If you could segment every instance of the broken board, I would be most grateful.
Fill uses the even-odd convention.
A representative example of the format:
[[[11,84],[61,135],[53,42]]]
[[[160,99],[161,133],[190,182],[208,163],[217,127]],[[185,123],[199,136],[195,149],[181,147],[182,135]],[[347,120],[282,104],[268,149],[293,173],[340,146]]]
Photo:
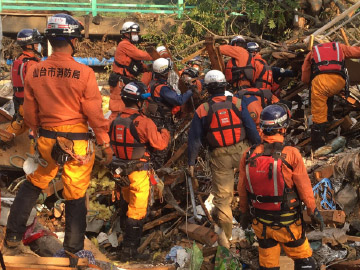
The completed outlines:
[[[360,76],[359,72],[360,68],[360,62],[350,59],[346,59],[345,61],[345,65],[348,71],[350,81],[349,79],[350,86],[351,85],[355,85],[360,84]]]
[[[28,137],[28,132],[26,132],[14,138],[14,145],[10,148],[5,150],[1,149],[0,150],[0,170],[2,169],[13,170],[23,170],[15,167],[10,164],[10,158],[13,156],[19,156],[24,158],[25,160],[26,156],[26,152],[29,152],[30,148],[30,141]],[[14,164],[22,167],[23,160],[17,158],[12,160]],[[5,129],[8,124],[9,123],[4,123],[6,124],[0,124],[0,129]]]

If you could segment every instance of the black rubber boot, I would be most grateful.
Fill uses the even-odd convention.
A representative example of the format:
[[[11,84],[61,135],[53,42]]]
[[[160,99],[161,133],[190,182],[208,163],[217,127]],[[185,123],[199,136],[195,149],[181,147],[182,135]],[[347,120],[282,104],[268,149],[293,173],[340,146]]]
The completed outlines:
[[[120,253],[119,260],[123,262],[130,261],[128,260],[144,261],[148,260],[150,256],[149,254],[142,254],[138,253],[137,248],[139,247],[143,228],[143,219],[141,220],[136,220],[131,218],[127,218],[126,222],[124,239],[123,240],[122,247]]]
[[[69,200],[65,201],[65,236],[63,246],[64,250],[68,251],[72,253],[76,253],[84,248],[84,242],[86,227],[86,217],[87,211],[85,201],[85,197],[74,200]]]
[[[11,208],[7,223],[6,236],[6,241],[8,244],[8,246],[12,246],[12,241],[14,245],[22,240],[22,238],[26,230],[26,223],[30,215],[32,209],[35,205],[40,193],[41,193],[41,189],[35,186],[29,181],[25,179],[25,182],[21,185],[14,201]]]
[[[326,141],[326,135],[325,131],[326,123],[321,123],[323,124],[313,124],[311,127],[311,142],[312,150],[314,151],[321,147],[325,145]]]
[[[127,216],[128,207],[128,203],[123,199],[122,194],[121,197],[118,206],[119,204],[119,209],[120,227],[123,233],[125,231]]]
[[[313,257],[308,257],[310,258],[299,259],[295,259],[294,262],[294,270],[315,270],[316,268],[316,263]]]
[[[327,118],[328,122],[330,122],[331,123],[334,119],[333,115],[333,111],[334,97],[330,97],[329,99],[328,97],[327,104],[328,109]]]

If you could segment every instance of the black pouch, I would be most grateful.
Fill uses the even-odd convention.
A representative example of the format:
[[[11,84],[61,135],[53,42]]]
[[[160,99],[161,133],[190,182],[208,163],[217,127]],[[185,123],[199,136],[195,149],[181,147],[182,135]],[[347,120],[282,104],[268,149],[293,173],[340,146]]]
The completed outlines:
[[[60,144],[58,138],[61,138],[59,137],[56,138],[56,143],[54,144],[51,152],[51,156],[55,161],[57,165],[61,166],[65,164],[67,162],[72,160],[73,158],[70,154],[66,152]],[[72,144],[73,146],[73,142],[70,140],[69,140]]]
[[[112,72],[109,77],[108,84],[112,87],[116,87],[118,83],[121,76],[120,74]]]
[[[118,178],[115,177],[113,178],[117,186],[118,185],[120,187],[126,187],[130,186],[130,180],[128,176],[126,175],[127,176],[122,176]]]
[[[140,75],[143,71],[144,70],[142,62],[139,60],[132,60],[128,68],[128,71],[133,75],[136,77]]]

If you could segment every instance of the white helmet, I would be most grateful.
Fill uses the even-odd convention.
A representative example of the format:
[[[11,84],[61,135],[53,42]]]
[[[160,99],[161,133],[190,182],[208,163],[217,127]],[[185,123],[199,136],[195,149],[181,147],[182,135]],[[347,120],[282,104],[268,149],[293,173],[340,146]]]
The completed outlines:
[[[120,29],[120,34],[122,34],[134,32],[138,33],[140,32],[140,28],[139,24],[138,24],[134,22],[128,21],[130,22],[125,22],[123,25],[121,31]]]
[[[224,91],[227,84],[225,77],[225,76],[221,71],[217,70],[210,70],[210,71],[206,73],[204,80],[205,86],[207,89],[211,91],[211,90],[224,89]]]
[[[160,57],[166,58],[169,57],[169,54],[165,46],[160,46],[156,48],[156,51],[159,53]]]
[[[159,74],[163,75],[168,73],[169,71],[172,67],[172,63],[170,59],[161,58],[157,58],[153,63],[153,72]]]
[[[235,46],[247,47],[246,46],[246,42],[243,36],[239,35],[237,36],[236,36],[233,38],[232,39],[230,43],[230,45]]]

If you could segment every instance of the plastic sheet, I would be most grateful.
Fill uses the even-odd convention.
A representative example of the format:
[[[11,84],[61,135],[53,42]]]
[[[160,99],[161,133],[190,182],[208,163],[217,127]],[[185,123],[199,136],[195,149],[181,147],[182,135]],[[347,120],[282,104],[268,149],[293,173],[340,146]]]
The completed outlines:
[[[231,253],[228,249],[222,246],[218,246],[215,261],[215,266],[214,270],[241,270],[242,266],[239,262]]]
[[[347,250],[334,250],[329,247],[329,246],[324,244],[321,248],[316,251],[313,252],[313,256],[320,266],[321,264],[325,265],[333,261],[338,260],[344,259],[347,255]]]

